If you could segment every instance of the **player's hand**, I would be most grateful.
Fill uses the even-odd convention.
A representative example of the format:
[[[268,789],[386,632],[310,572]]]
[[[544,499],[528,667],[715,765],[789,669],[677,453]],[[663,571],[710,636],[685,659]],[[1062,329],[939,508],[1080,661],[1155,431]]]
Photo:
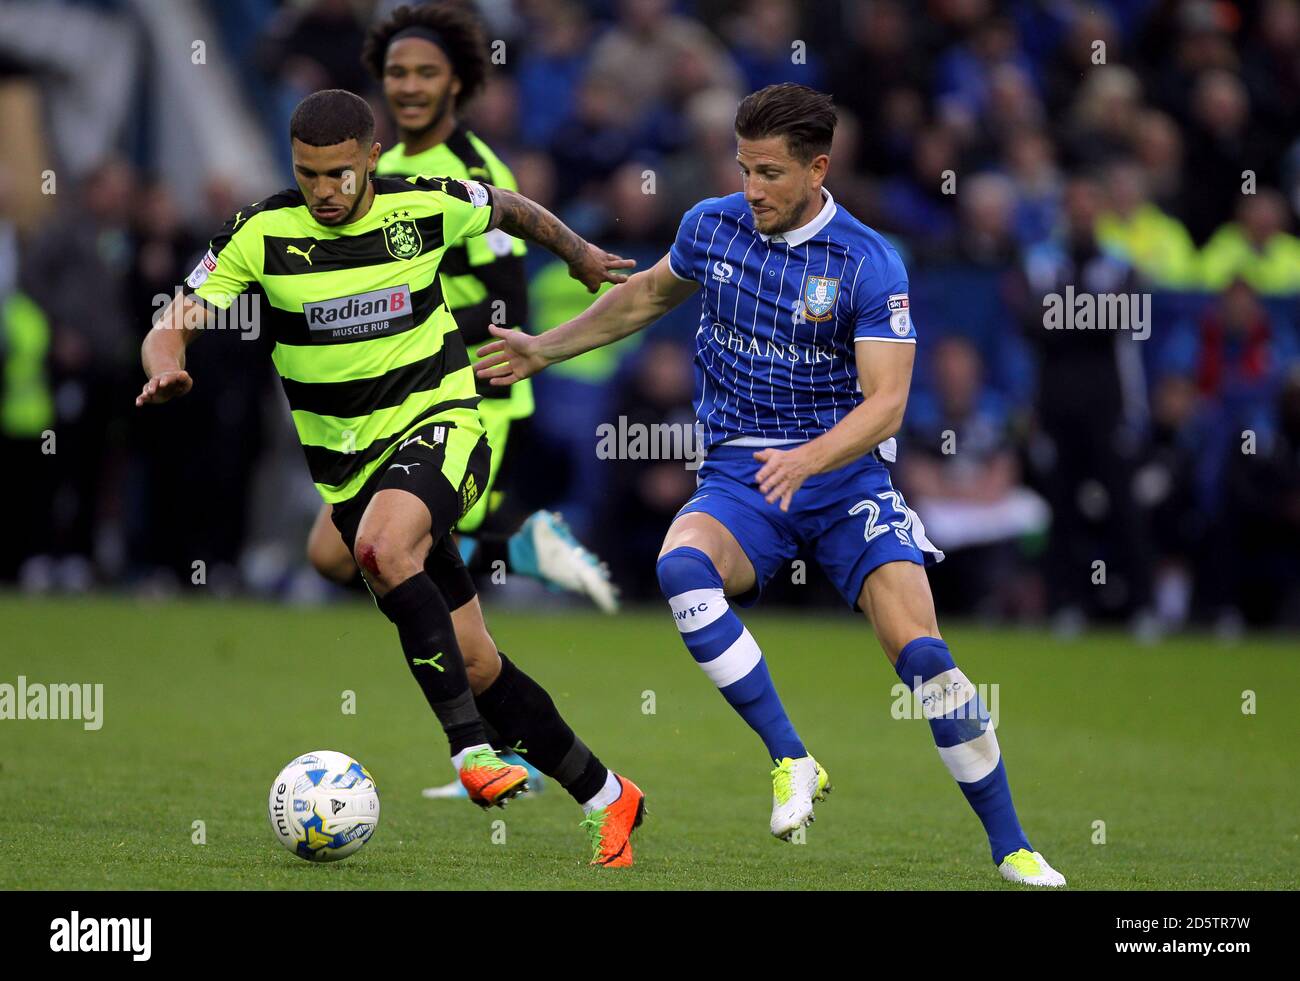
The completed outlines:
[[[569,265],[570,276],[583,284],[589,292],[596,292],[603,283],[622,283],[627,281],[627,275],[614,271],[620,269],[629,269],[636,265],[635,260],[623,258],[608,252],[590,243],[586,243],[585,251],[573,262]]]
[[[135,405],[139,407],[149,404],[160,404],[188,393],[193,385],[191,376],[185,370],[176,370],[161,373],[152,377],[144,384],[141,394],[136,397]]]
[[[520,330],[509,330],[490,324],[488,330],[499,339],[479,347],[476,353],[479,359],[475,366],[475,373],[480,378],[488,379],[492,385],[505,386],[537,374],[550,363],[539,351],[539,339]]]
[[[785,451],[773,448],[767,448],[754,453],[754,459],[763,464],[756,476],[759,489],[769,504],[780,501],[780,510],[788,511],[792,496],[815,471],[799,449]]]

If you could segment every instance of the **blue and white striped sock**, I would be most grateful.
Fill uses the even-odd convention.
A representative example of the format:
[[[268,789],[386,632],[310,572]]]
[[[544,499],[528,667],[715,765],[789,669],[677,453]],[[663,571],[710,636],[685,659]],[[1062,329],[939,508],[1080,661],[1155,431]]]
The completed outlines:
[[[658,580],[674,614],[675,621],[691,654],[737,712],[762,739],[773,760],[789,757],[796,759],[808,755],[784,709],[758,645],[726,601],[721,576],[705,553],[693,547],[679,547],[662,556],[657,565]]]
[[[940,756],[986,829],[995,865],[1022,847],[1033,851],[1018,821],[993,725],[975,687],[956,665],[946,644],[938,638],[921,637],[904,646],[896,663],[897,674],[915,693],[919,688],[923,706]]]

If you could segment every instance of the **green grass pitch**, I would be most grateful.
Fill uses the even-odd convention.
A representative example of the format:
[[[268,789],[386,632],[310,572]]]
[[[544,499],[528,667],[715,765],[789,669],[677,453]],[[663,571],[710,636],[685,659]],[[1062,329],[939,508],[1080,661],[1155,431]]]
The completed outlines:
[[[486,814],[463,801],[425,801],[420,788],[449,779],[446,744],[403,662],[391,626],[364,601],[326,609],[280,608],[250,603],[35,600],[0,597],[0,682],[103,683],[104,728],[90,733],[77,721],[0,720],[0,793],[8,811],[0,837],[0,889],[571,888],[1002,889],[978,823],[939,761],[925,722],[891,718],[893,674],[862,619],[830,610],[807,616],[747,614],[795,723],[836,784],[801,846],[769,837],[770,779],[762,747],[693,664],[664,610],[605,617],[592,613],[525,614],[486,606],[498,644],[549,689],[571,725],[608,764],[634,778],[648,794],[649,817],[635,839],[635,869],[591,870],[578,808],[559,787]],[[1063,641],[1045,634],[962,626],[946,632],[958,662],[976,684],[998,684],[999,736],[1021,819],[1035,847],[1081,889],[1295,889],[1300,867],[1296,708],[1300,664],[1294,640],[1255,638],[1229,648],[1207,638],[1181,638],[1146,648],[1117,633]],[[310,865],[275,842],[265,812],[270,781],[291,757],[313,749],[337,749],[360,759],[375,775],[383,807],[378,833],[357,856],[333,865]],[[356,714],[342,713],[344,690],[356,692]],[[205,822],[206,845],[192,844],[194,821]],[[1246,690],[1256,692],[1256,714],[1241,711]],[[497,820],[504,821],[504,842],[493,842]]]

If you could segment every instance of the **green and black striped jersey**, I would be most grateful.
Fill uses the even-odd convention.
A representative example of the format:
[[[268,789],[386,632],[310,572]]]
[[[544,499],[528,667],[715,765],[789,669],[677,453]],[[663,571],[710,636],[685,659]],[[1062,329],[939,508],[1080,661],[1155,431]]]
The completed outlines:
[[[298,189],[285,190],[239,212],[211,241],[209,251],[187,281],[184,292],[224,311],[240,293],[252,293],[259,329],[275,343],[272,354],[312,476],[324,501],[337,504],[352,497],[415,427],[436,419],[481,432],[473,372],[458,327],[446,304],[438,271],[448,247],[487,228],[491,214],[491,191],[480,183],[438,177],[374,178],[374,200],[366,216],[345,226],[325,226],[314,220]]]
[[[508,328],[523,327],[528,321],[528,287],[524,261],[526,243],[497,228],[480,236],[469,237],[447,249],[439,269],[445,298],[459,326],[469,352],[492,339],[486,327],[492,323]],[[407,155],[405,145],[400,143],[379,157],[377,173],[392,176],[437,175],[486,183],[512,191],[518,190],[513,174],[482,140],[459,124],[446,141],[419,153]],[[530,380],[507,386],[494,386],[481,381],[477,389],[484,398],[479,411],[514,419],[529,416],[535,408]]]

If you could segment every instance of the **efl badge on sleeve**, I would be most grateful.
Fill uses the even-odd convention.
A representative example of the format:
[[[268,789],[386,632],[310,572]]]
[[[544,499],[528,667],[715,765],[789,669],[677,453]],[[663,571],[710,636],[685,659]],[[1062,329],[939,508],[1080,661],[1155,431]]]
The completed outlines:
[[[911,330],[909,295],[905,294],[890,294],[887,301],[887,308],[890,314],[890,326],[894,333],[901,337],[906,337]]]
[[[217,260],[210,248],[200,262],[194,269],[186,281],[191,288],[198,289],[207,279],[210,273],[216,270]]]
[[[814,321],[824,321],[830,319],[838,293],[839,280],[825,277],[811,275],[806,278],[802,294],[806,319]]]
[[[465,189],[468,194],[470,203],[475,207],[482,207],[488,204],[490,199],[488,191],[481,183],[471,180],[459,180],[459,182]]]

